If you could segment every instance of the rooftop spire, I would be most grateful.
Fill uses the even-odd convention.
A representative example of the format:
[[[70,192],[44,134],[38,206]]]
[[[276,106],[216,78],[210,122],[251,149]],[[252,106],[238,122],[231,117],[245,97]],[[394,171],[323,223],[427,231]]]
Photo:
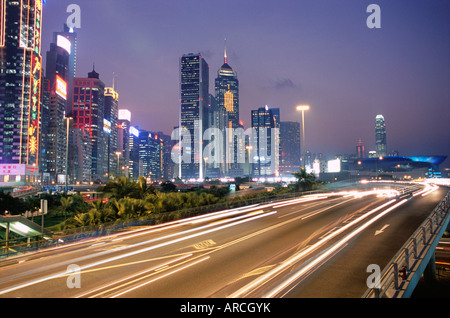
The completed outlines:
[[[227,64],[227,58],[226,43],[226,39],[225,37],[225,41],[224,56],[224,63]]]

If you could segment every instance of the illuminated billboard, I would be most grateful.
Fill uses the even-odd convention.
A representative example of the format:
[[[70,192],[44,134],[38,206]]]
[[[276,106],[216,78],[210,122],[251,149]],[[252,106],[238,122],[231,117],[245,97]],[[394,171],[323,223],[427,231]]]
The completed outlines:
[[[139,137],[139,130],[134,127],[130,127],[130,133],[136,137]]]
[[[329,160],[328,163],[327,168],[328,166],[328,172],[331,173],[337,173],[341,172],[341,163],[340,159],[336,159],[334,160]]]
[[[126,120],[130,122],[131,122],[131,112],[129,110],[125,109],[119,109],[118,114],[118,119],[121,120]]]
[[[105,119],[103,119],[103,128],[104,132],[108,133],[109,134],[110,134],[112,130],[111,129],[111,122],[109,120]]]
[[[66,101],[67,97],[67,84],[60,76],[56,75],[56,94],[65,99]]]
[[[63,48],[66,52],[70,54],[71,52],[71,44],[70,40],[65,37],[61,35],[57,35],[57,46]]]

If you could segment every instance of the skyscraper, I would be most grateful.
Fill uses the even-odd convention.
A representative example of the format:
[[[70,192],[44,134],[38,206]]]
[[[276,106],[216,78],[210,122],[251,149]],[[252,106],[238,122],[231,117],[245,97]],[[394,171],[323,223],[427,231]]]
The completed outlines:
[[[105,155],[103,130],[104,126],[104,99],[105,87],[104,83],[100,80],[99,75],[95,70],[89,73],[87,78],[75,78],[74,83],[73,104],[72,108],[73,124],[73,128],[87,129],[90,135],[92,143],[92,175],[95,181],[101,180],[106,177],[105,165],[106,159]]]
[[[107,165],[106,168],[108,174],[114,173],[121,174],[121,170],[120,163],[117,167],[117,161],[115,157],[115,153],[118,147],[118,108],[119,94],[115,90],[113,83],[113,87],[105,87],[105,93],[104,122],[106,126],[104,124],[104,129],[106,140],[105,140],[107,148],[105,152],[105,161]]]
[[[239,82],[237,76],[237,74],[231,67],[228,63],[227,51],[225,47],[224,58],[224,63],[218,71],[217,76],[215,80],[215,95],[217,102],[218,106],[225,108],[228,114],[228,128],[239,128]]]
[[[41,52],[41,40],[42,0],[22,0],[12,1],[0,0],[0,128],[0,164],[17,164],[33,166],[39,166],[39,142],[40,118],[42,57]],[[26,179],[16,174],[15,181]]]
[[[182,149],[184,153],[189,159],[181,163],[181,178],[185,179],[194,178],[198,178],[203,179],[203,146],[202,137],[207,124],[207,118],[209,95],[209,67],[204,58],[199,54],[190,54],[183,55],[180,61],[180,91],[181,95],[180,100],[180,131],[184,128],[189,135],[186,143],[188,146]]]
[[[286,121],[280,123],[280,148],[281,152],[280,161],[280,174],[287,175],[293,172],[300,171],[301,165],[300,159],[301,157],[300,126],[299,122]]]
[[[378,115],[376,116],[375,125],[375,132],[376,146],[376,150],[377,156],[386,156],[387,152],[386,139],[386,129],[385,120],[383,116],[384,115]]]
[[[228,63],[227,51],[225,46],[224,55],[224,63],[217,72],[217,76],[215,80],[215,95],[218,109],[226,109],[227,120],[225,128],[232,129],[240,128],[239,113],[239,81],[237,77],[237,74]],[[239,147],[244,147],[244,142],[236,136],[228,135],[229,138],[233,138],[233,140],[227,140],[225,141],[228,147],[234,147],[233,151],[228,151],[225,153],[226,157],[225,159],[226,163],[224,172],[228,175],[238,174],[242,174],[242,168],[238,162]],[[226,136],[224,129],[222,134]],[[230,153],[232,153],[233,157],[230,157]]]
[[[71,51],[71,43],[65,36],[60,33],[54,33],[53,41],[50,45],[50,49],[46,55],[46,78],[49,82],[48,103],[49,112],[42,112],[42,120],[49,126],[43,127],[43,131],[48,130],[41,142],[46,150],[45,160],[47,161],[46,168],[44,175],[48,174],[51,181],[55,181],[64,182],[66,170],[66,152],[67,126],[64,119],[66,111],[68,110],[68,94],[71,89],[68,84],[72,75],[70,74],[69,69]]]
[[[279,172],[279,127],[276,121],[277,117],[271,109],[267,106],[251,111],[252,128],[255,130],[256,136],[252,136],[254,140],[253,144],[256,145],[256,152],[253,148],[253,176],[260,177],[277,176]]]

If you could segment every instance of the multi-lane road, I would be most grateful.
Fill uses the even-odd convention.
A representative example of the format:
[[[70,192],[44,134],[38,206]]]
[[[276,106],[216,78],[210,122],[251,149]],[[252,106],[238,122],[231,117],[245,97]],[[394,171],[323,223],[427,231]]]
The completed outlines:
[[[309,195],[284,201],[267,203],[214,213],[156,226],[144,227],[107,236],[73,243],[0,262],[0,297],[13,298],[17,297],[108,298],[128,297],[139,298],[192,298],[329,297],[334,298],[361,297],[367,289],[368,265],[375,264],[383,268],[447,193],[448,188],[431,189],[418,185],[397,185],[397,190],[390,190],[382,184],[369,184],[351,191]],[[410,195],[402,195],[405,186]]]

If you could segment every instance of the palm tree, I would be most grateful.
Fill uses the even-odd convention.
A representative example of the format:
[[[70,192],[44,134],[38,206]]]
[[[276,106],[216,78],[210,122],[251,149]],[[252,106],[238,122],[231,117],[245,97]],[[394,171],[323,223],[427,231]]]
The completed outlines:
[[[157,192],[153,185],[148,186],[145,178],[141,176],[141,177],[138,178],[138,181],[136,185],[136,189],[134,193],[129,197],[132,197],[138,199],[144,199],[148,195],[155,195]]]
[[[61,205],[61,209],[63,213],[64,217],[65,221],[66,219],[66,215],[69,210],[70,209],[73,202],[73,201],[72,197],[62,197],[60,201]]]
[[[306,173],[305,169],[301,168],[300,172],[294,172],[293,174],[297,179],[297,181],[295,185],[296,189],[297,190],[301,189],[303,191],[307,191],[312,189],[316,182],[315,183],[315,178],[314,174],[310,174]]]
[[[109,181],[105,186],[100,189],[100,191],[110,198],[114,198],[119,199],[126,197],[130,197],[135,194],[137,189],[136,182],[128,178],[123,176],[118,177]]]

